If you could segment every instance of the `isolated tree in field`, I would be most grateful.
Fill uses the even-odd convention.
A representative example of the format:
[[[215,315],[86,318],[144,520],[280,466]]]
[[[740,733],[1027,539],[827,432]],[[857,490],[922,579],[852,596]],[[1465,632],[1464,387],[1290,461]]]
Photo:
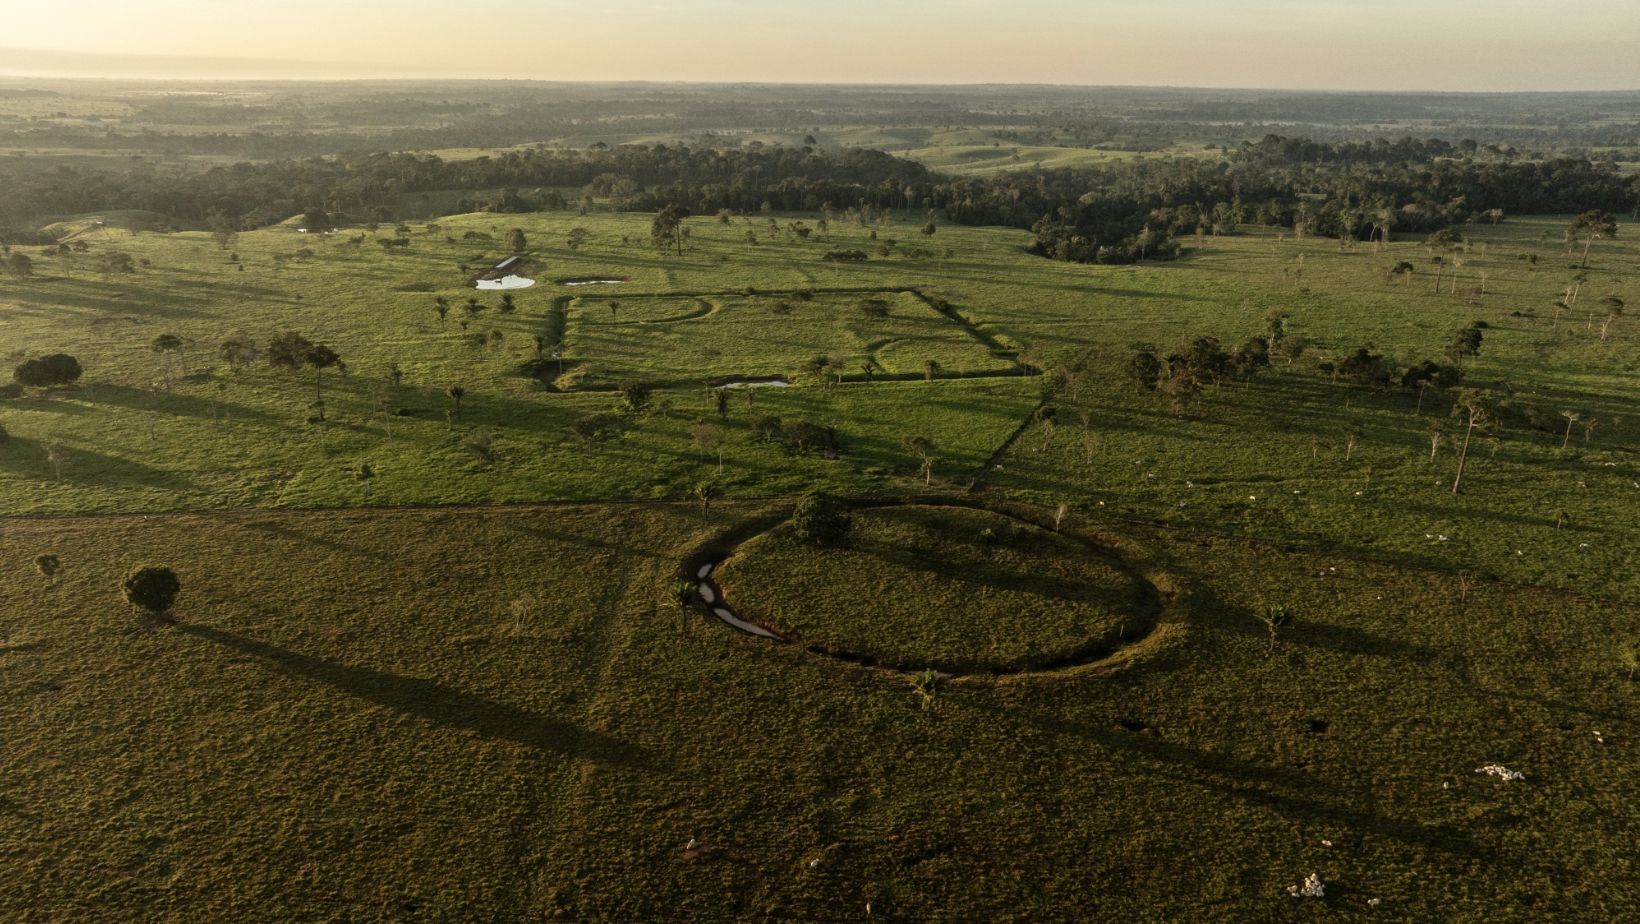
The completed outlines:
[[[692,425],[689,429],[695,447],[703,453],[709,456],[715,454],[717,458],[717,468],[720,473],[723,467],[723,450],[725,442],[724,432],[720,427],[702,422]]]
[[[1614,295],[1607,295],[1601,301],[1606,310],[1606,314],[1600,329],[1600,340],[1605,341],[1612,327],[1624,311],[1625,303],[1622,299]]]
[[[921,464],[921,470],[925,478],[925,484],[931,484],[931,475],[938,449],[933,439],[927,436],[919,435],[909,435],[902,438],[902,446],[906,452],[918,458]]]
[[[631,416],[641,415],[647,411],[651,403],[653,387],[650,383],[642,381],[626,381],[619,384],[619,391],[622,399],[624,410]]]
[[[441,295],[435,297],[435,311],[442,327],[446,322],[450,307],[449,299],[445,296]]]
[[[12,276],[19,279],[25,279],[33,275],[33,262],[26,254],[19,252],[13,252],[5,260],[6,271]]]
[[[325,231],[333,229],[333,221],[327,212],[321,208],[309,208],[304,212],[301,226],[311,232]]]
[[[1616,220],[1612,215],[1600,210],[1592,210],[1583,213],[1576,217],[1568,228],[1568,235],[1573,238],[1583,238],[1584,246],[1579,265],[1586,269],[1588,265],[1588,256],[1593,241],[1597,239],[1607,239],[1615,237],[1619,231]]]
[[[1415,273],[1415,267],[1412,262],[1403,260],[1398,262],[1390,271],[1390,275],[1401,277],[1403,282],[1403,288],[1407,287]]]
[[[614,323],[618,318],[618,314],[620,307],[620,303],[616,300],[609,300],[607,303],[611,316],[611,322]]]
[[[213,209],[206,215],[206,222],[213,238],[220,250],[227,250],[234,242],[237,232],[237,226],[233,219],[220,209]]]
[[[605,413],[595,413],[579,418],[572,426],[572,432],[584,447],[592,448],[618,435],[621,431],[622,422],[616,415]]]
[[[1430,463],[1434,462],[1441,444],[1448,438],[1450,427],[1448,421],[1440,418],[1430,418],[1426,426],[1426,435],[1430,441]]]
[[[701,511],[704,516],[709,513],[710,504],[721,492],[715,480],[708,479],[697,483],[694,487],[692,492],[701,505]]]
[[[133,605],[148,612],[156,618],[165,619],[171,609],[180,590],[180,582],[174,571],[168,567],[148,565],[139,567],[130,572],[123,581],[122,588],[126,599]]]
[[[1436,250],[1450,252],[1461,246],[1464,242],[1463,236],[1450,228],[1442,228],[1433,232],[1426,237],[1423,244],[1432,253]]]
[[[568,247],[573,251],[578,249],[585,244],[589,233],[585,227],[575,227],[569,233],[567,243]]]
[[[1463,357],[1477,355],[1483,341],[1482,329],[1473,325],[1464,328],[1457,333],[1445,353],[1460,369]]]
[[[658,212],[652,221],[650,238],[653,245],[662,250],[675,248],[677,254],[681,256],[683,252],[683,222],[690,214],[688,210],[675,204],[668,204]]]
[[[527,239],[525,233],[520,228],[514,228],[509,231],[506,236],[506,245],[510,251],[516,254],[524,252],[527,247]]]
[[[1131,357],[1127,365],[1128,376],[1140,389],[1152,392],[1156,390],[1163,372],[1163,365],[1153,351],[1140,350]]]
[[[161,334],[151,342],[150,347],[153,352],[162,356],[164,364],[164,374],[167,387],[171,385],[174,375],[174,358],[183,348],[185,344],[182,338],[173,334]]]
[[[852,519],[846,507],[838,499],[822,492],[812,492],[799,500],[794,510],[791,520],[792,533],[801,541],[814,545],[840,545],[852,526]]]
[[[715,388],[711,389],[714,406],[720,418],[727,420],[730,412],[730,391],[726,388]],[[752,389],[748,388],[746,393],[751,394]]]
[[[315,385],[314,420],[321,422],[325,420],[322,386],[324,370],[331,367],[345,368],[339,356],[328,346],[315,343],[294,332],[285,332],[270,341],[266,355],[270,365],[287,369],[294,372],[305,366],[315,370]]]
[[[447,388],[445,392],[448,397],[452,400],[453,406],[452,417],[453,421],[458,422],[461,420],[461,412],[462,402],[466,394],[465,387],[458,385],[452,385]]]
[[[1359,422],[1350,422],[1343,427],[1341,432],[1345,442],[1345,454],[1344,461],[1347,462],[1351,459],[1355,445],[1363,435],[1363,428]]]
[[[921,233],[926,237],[931,237],[935,235],[937,231],[937,227],[934,221],[930,220],[921,227]]]
[[[515,312],[517,309],[515,298],[512,293],[502,293],[499,309],[500,313],[504,315],[509,315]]]
[[[359,482],[366,500],[373,496],[373,487],[376,473],[370,463],[366,462],[360,464],[354,472],[355,480]]]
[[[1464,431],[1463,441],[1460,446],[1457,470],[1451,490],[1453,494],[1461,493],[1467,458],[1473,434],[1478,430],[1484,432],[1491,427],[1495,414],[1495,404],[1485,392],[1475,389],[1463,389],[1452,414],[1461,418]]]
[[[58,353],[24,361],[14,369],[13,377],[17,384],[25,387],[44,388],[71,383],[78,380],[84,372],[80,364],[73,356]]]
[[[254,340],[244,333],[237,333],[222,342],[219,348],[219,355],[229,366],[231,371],[237,373],[254,364],[260,353]]]
[[[55,586],[58,574],[61,568],[60,558],[54,554],[46,553],[35,556],[34,563],[37,571],[47,580],[50,585]]]
[[[933,382],[943,367],[937,360],[929,359],[924,363],[925,380]]]
[[[1291,612],[1287,606],[1280,604],[1267,604],[1254,613],[1267,630],[1269,651],[1273,652],[1276,645],[1279,630],[1292,622],[1293,617]]]
[[[468,297],[464,304],[464,309],[469,318],[475,317],[485,309],[482,303],[475,297]]]
[[[1560,414],[1567,422],[1563,438],[1562,449],[1567,448],[1572,432],[1573,426],[1582,419],[1581,414],[1575,410],[1567,409],[1563,409]]]

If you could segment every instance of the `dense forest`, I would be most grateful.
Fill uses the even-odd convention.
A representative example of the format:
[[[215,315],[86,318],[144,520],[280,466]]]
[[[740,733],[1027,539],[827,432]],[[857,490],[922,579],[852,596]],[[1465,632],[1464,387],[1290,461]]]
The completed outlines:
[[[119,166],[74,166],[28,158],[0,161],[0,232],[13,242],[44,243],[29,225],[51,217],[121,209],[158,212],[180,227],[224,225],[243,230],[273,224],[314,207],[359,221],[391,220],[403,195],[443,190],[468,191],[455,205],[457,211],[535,211],[585,207],[595,200],[626,211],[653,211],[672,204],[696,213],[853,211],[858,221],[888,209],[966,225],[1004,225],[1035,231],[1034,251],[1046,257],[1082,262],[1123,262],[1176,255],[1179,235],[1232,233],[1243,223],[1294,228],[1296,233],[1356,239],[1428,231],[1476,220],[1496,221],[1515,213],[1631,212],[1640,207],[1640,178],[1622,174],[1614,164],[1569,158],[1532,162],[1491,156],[1471,143],[1415,140],[1330,143],[1270,136],[1214,158],[1131,159],[1091,168],[1028,171],[961,179],[942,177],[915,163],[876,150],[750,145],[726,148],[676,145],[593,146],[579,151],[539,147],[465,160],[444,160],[430,154],[394,153],[238,164],[200,169],[135,162]]]

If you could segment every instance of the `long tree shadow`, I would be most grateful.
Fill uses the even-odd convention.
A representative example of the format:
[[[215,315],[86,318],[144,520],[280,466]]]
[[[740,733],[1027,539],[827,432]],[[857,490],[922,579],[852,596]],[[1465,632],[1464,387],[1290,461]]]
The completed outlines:
[[[336,663],[207,626],[185,623],[176,625],[178,631],[266,660],[288,675],[321,683],[362,699],[447,727],[469,731],[489,739],[513,741],[537,750],[639,769],[654,769],[654,760],[641,747],[576,725],[453,688],[435,681]]]
[[[1296,769],[1254,763],[1123,729],[1041,713],[1031,715],[999,710],[1000,717],[1024,721],[1052,734],[1080,739],[1110,753],[1125,754],[1138,761],[1129,771],[1139,775],[1154,773],[1185,786],[1203,787],[1223,796],[1266,807],[1289,818],[1318,819],[1346,825],[1359,834],[1377,834],[1406,844],[1429,847],[1451,855],[1492,861],[1495,855],[1490,845],[1477,841],[1466,828],[1450,823],[1400,817],[1361,808],[1347,802],[1348,792]],[[996,706],[977,704],[982,711],[998,711]]]

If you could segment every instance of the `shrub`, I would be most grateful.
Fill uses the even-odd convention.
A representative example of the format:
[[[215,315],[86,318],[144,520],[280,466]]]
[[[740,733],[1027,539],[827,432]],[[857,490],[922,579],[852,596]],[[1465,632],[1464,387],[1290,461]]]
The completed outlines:
[[[139,567],[128,574],[123,583],[125,598],[134,605],[145,610],[158,617],[163,617],[171,608],[180,589],[180,583],[174,571],[168,567],[148,565]]]
[[[13,377],[19,386],[36,387],[46,387],[74,382],[80,378],[83,371],[81,366],[75,358],[66,354],[57,353],[34,359],[27,360],[15,368]]]
[[[835,498],[819,491],[805,496],[798,502],[791,520],[793,532],[801,541],[816,545],[835,545],[841,543],[851,528],[852,520],[846,508]]]

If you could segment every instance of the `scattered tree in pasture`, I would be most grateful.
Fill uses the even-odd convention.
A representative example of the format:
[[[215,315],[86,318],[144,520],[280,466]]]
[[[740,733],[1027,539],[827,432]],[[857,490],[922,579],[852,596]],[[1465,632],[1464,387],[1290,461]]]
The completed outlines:
[[[167,619],[181,588],[179,579],[172,569],[163,566],[145,565],[137,568],[130,572],[123,581],[122,588],[127,601],[158,619]]]
[[[1450,429],[1448,421],[1441,418],[1430,418],[1426,425],[1426,435],[1430,441],[1430,463],[1434,462],[1440,446],[1448,437]]]
[[[374,484],[376,473],[372,466],[367,462],[362,462],[354,471],[354,478],[360,485],[364,495],[367,500],[373,496]]]
[[[943,367],[937,360],[931,359],[927,359],[924,365],[925,381],[933,382]]]
[[[1559,414],[1566,419],[1566,427],[1561,448],[1565,449],[1569,443],[1571,437],[1573,426],[1583,418],[1580,413],[1571,409],[1563,409]]]
[[[326,345],[315,343],[294,332],[287,332],[275,337],[269,344],[266,355],[270,365],[294,371],[306,366],[315,370],[315,382],[314,421],[321,422],[325,420],[325,408],[322,389],[324,369],[335,367],[345,371],[345,366],[338,354]]]
[[[8,274],[18,279],[25,279],[31,277],[33,273],[33,260],[22,252],[13,252],[5,260],[5,266]]]
[[[925,479],[925,484],[931,484],[931,476],[934,463],[937,457],[938,448],[934,440],[928,436],[918,435],[908,435],[902,438],[902,446],[906,452],[920,459],[922,473]]]
[[[1364,433],[1362,425],[1358,422],[1353,421],[1343,426],[1341,433],[1345,443],[1345,454],[1344,461],[1347,462],[1351,459],[1355,446]]]
[[[1461,494],[1464,475],[1472,437],[1477,430],[1485,432],[1490,429],[1496,414],[1496,404],[1488,394],[1478,389],[1464,389],[1460,394],[1453,415],[1462,418],[1464,437],[1460,446],[1457,469],[1451,490],[1453,494]]]
[[[1371,351],[1370,344],[1359,348],[1337,364],[1336,373],[1361,387],[1380,387],[1389,383],[1391,373],[1382,355]]]
[[[1152,349],[1136,351],[1127,364],[1127,372],[1130,379],[1142,390],[1152,392],[1156,391],[1163,373],[1163,364]]]
[[[730,410],[730,393],[728,388],[714,388],[710,390],[715,410],[721,419],[727,420]],[[748,387],[745,391],[749,394],[753,391]]]
[[[567,243],[568,247],[574,252],[584,245],[589,235],[588,229],[581,227],[574,227],[569,233]]]
[[[475,317],[483,311],[485,306],[475,297],[469,297],[465,300],[464,309],[469,318]]]
[[[435,297],[435,311],[442,327],[446,322],[450,307],[449,299],[446,296],[440,295]]]
[[[593,448],[620,435],[623,428],[622,421],[617,415],[606,413],[596,413],[580,417],[572,426],[572,432],[584,447]]]
[[[1482,328],[1473,323],[1456,333],[1453,340],[1446,350],[1446,354],[1460,369],[1463,357],[1477,355],[1482,345],[1483,339]]]
[[[708,423],[701,422],[693,425],[688,429],[695,447],[703,453],[709,456],[715,454],[717,459],[717,469],[721,473],[723,466],[723,450],[725,442],[724,432],[722,428]]]
[[[54,480],[61,481],[61,474],[63,459],[63,452],[61,446],[54,442],[45,444],[44,449],[48,465],[52,468]]]
[[[453,405],[452,420],[459,423],[461,419],[462,403],[466,393],[466,389],[460,385],[451,385],[445,389],[446,396],[450,398]]]
[[[174,334],[167,333],[158,336],[150,343],[150,348],[153,352],[162,356],[164,364],[164,378],[167,389],[171,386],[174,375],[174,358],[183,348],[185,343],[182,338]]]
[[[517,307],[514,295],[511,292],[502,294],[500,304],[498,309],[502,315],[510,315],[516,311]]]
[[[517,254],[523,253],[527,247],[527,239],[524,231],[519,228],[514,228],[507,232],[505,241],[507,247],[512,253]]]
[[[1584,245],[1578,266],[1586,269],[1588,265],[1588,257],[1593,240],[1614,238],[1618,232],[1617,220],[1611,215],[1601,210],[1591,210],[1578,215],[1569,226],[1567,233],[1569,239],[1582,238]]]
[[[1268,635],[1268,650],[1273,654],[1277,642],[1279,630],[1291,624],[1293,620],[1293,614],[1287,606],[1282,604],[1266,604],[1258,609],[1255,614],[1259,620],[1266,628]]]
[[[253,365],[261,354],[254,340],[244,333],[236,333],[223,341],[219,348],[219,355],[229,366],[231,371],[237,374]]]
[[[1397,276],[1401,277],[1403,284],[1403,288],[1407,287],[1415,273],[1415,267],[1412,262],[1403,260],[1396,263],[1394,267],[1389,271],[1389,276]]]
[[[43,576],[51,586],[55,586],[57,582],[57,576],[61,569],[61,562],[59,556],[49,553],[43,553],[35,557],[34,562],[37,572]]]
[[[1570,520],[1570,514],[1563,508],[1557,508],[1551,512],[1550,517],[1556,529],[1560,529],[1566,525]]]
[[[708,515],[711,502],[721,493],[716,480],[708,479],[696,483],[692,491],[693,495],[701,505],[702,516]]]
[[[1605,341],[1611,329],[1623,312],[1625,307],[1624,300],[1615,295],[1607,295],[1601,301],[1606,310],[1605,316],[1600,328],[1600,340]]]
[[[631,380],[620,383],[619,388],[624,411],[631,416],[637,416],[646,412],[651,404],[653,385],[647,382],[638,380]]]
[[[653,245],[662,250],[674,249],[678,255],[682,256],[684,243],[683,226],[684,220],[689,217],[690,211],[675,204],[668,204],[657,213],[651,224],[651,241]]]

